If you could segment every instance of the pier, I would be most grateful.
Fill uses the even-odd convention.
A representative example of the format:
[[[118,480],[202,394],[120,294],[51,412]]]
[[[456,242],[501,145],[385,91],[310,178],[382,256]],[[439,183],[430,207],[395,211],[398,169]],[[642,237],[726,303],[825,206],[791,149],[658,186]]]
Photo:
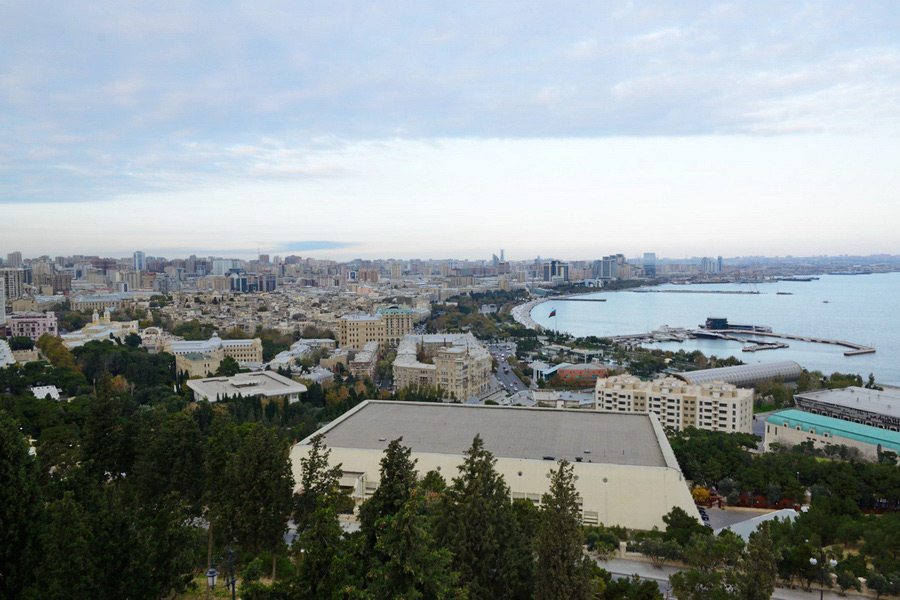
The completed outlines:
[[[804,336],[800,336],[788,334],[781,334],[769,332],[751,332],[739,330],[729,330],[722,330],[722,333],[751,335],[769,337],[814,343],[837,345],[849,348],[851,349],[844,352],[844,356],[851,356],[874,353],[876,352],[875,348],[840,340],[833,340]]]
[[[668,293],[691,294],[726,294],[749,295],[759,295],[760,291],[740,290],[678,290],[674,289],[668,290],[660,290],[639,289],[635,290],[630,290],[634,293]]]
[[[605,302],[608,300],[604,298],[585,298],[571,297],[559,296],[561,297],[552,298],[548,301],[565,301],[588,302]]]

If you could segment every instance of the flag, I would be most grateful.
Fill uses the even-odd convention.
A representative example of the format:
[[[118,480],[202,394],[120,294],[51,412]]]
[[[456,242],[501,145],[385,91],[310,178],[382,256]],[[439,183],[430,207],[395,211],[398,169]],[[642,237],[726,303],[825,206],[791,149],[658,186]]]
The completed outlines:
[[[555,317],[556,315],[556,309],[554,309],[550,312],[549,317]]]

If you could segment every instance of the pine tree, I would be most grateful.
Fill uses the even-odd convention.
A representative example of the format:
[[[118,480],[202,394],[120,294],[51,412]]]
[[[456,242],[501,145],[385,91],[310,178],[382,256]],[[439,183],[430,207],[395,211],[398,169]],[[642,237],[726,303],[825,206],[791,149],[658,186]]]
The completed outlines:
[[[19,597],[26,586],[35,574],[35,568],[39,565],[38,542],[38,528],[41,517],[41,504],[37,467],[34,460],[29,454],[28,445],[15,422],[0,410],[0,597],[7,598]]]
[[[751,534],[749,543],[746,548],[745,557],[741,562],[742,573],[738,579],[737,594],[739,600],[768,600],[774,591],[778,568],[778,554],[775,548],[770,529],[770,525],[767,521],[761,525],[757,531]]]
[[[411,459],[411,452],[409,448],[402,445],[402,437],[390,442],[381,461],[379,486],[370,499],[361,506],[359,512],[360,527],[366,537],[368,549],[373,549],[375,545],[376,525],[379,520],[385,517],[395,515],[404,505],[408,500],[411,492],[417,485],[416,479],[415,460]]]
[[[551,471],[550,491],[542,497],[541,519],[535,539],[536,552],[534,600],[586,600],[591,597],[590,572],[582,549],[583,539],[572,465],[563,459],[556,471]]]
[[[497,460],[485,449],[482,438],[476,435],[471,446],[465,453],[465,460],[459,468],[460,473],[447,490],[443,514],[439,518],[442,545],[450,549],[453,554],[453,567],[458,570],[469,588],[470,597],[474,600],[490,600],[531,596],[528,589],[522,589],[522,583],[527,585],[530,554],[521,547],[521,536],[511,507],[509,487],[494,468]]]

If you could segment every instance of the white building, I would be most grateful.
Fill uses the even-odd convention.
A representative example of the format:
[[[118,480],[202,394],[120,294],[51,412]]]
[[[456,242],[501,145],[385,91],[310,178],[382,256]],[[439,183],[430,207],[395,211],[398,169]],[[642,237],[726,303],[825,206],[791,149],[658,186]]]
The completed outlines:
[[[260,396],[268,400],[285,398],[290,404],[299,401],[300,395],[308,390],[304,385],[270,371],[260,371],[249,373],[240,373],[231,377],[217,377],[188,380],[186,385],[193,390],[195,401],[205,400],[213,403],[226,397],[233,398],[239,396],[245,397]]]
[[[633,375],[625,374],[597,380],[595,388],[595,409],[600,410],[624,412],[654,412],[663,426],[681,430],[691,427],[715,431],[752,433],[753,405],[753,391],[720,382],[712,382],[693,386],[671,376],[651,381],[643,381]]]
[[[114,339],[122,341],[131,333],[138,334],[139,330],[139,321],[135,320],[129,321],[112,321],[109,309],[105,309],[102,318],[95,309],[92,316],[92,322],[77,331],[61,335],[62,343],[68,348],[75,348],[92,341],[106,341]]]
[[[510,499],[527,499],[539,506],[549,487],[549,473],[562,458],[573,464],[583,523],[616,525],[645,530],[665,526],[662,517],[676,505],[694,516],[696,511],[686,482],[657,418],[651,414],[618,414],[592,411],[521,408],[455,404],[373,401],[369,399],[320,430],[330,453],[330,465],[342,465],[343,473],[340,484],[358,502],[370,497],[379,485],[380,461],[389,442],[402,436],[402,443],[411,449],[419,477],[434,469],[448,480],[455,477],[475,436],[480,434],[486,448],[497,460],[495,468],[510,488]],[[295,480],[300,481],[300,460],[308,454],[311,436],[293,447],[291,453]]]
[[[488,390],[491,378],[492,360],[489,351],[470,333],[464,334],[441,334],[407,335],[401,340],[393,366],[394,389],[401,389],[412,386],[425,386],[440,387],[458,400],[465,401],[472,397],[481,398]],[[419,362],[419,351],[430,357],[431,362]]]
[[[0,339],[0,369],[14,364],[17,362],[7,341],[3,339]]]

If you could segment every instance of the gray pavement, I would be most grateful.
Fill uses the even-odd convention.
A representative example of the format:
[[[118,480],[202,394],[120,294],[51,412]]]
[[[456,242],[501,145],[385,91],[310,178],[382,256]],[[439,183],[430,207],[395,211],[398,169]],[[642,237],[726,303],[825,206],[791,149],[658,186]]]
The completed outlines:
[[[664,595],[668,592],[668,577],[681,569],[670,566],[664,566],[658,569],[654,567],[649,563],[625,559],[611,558],[606,561],[598,561],[598,565],[618,577],[628,577],[635,573],[642,579],[653,580],[660,584],[660,588]],[[796,589],[776,588],[771,598],[777,600],[811,600],[818,596],[818,589],[814,588],[814,594],[802,589]],[[824,595],[824,600],[842,600],[842,598],[862,598],[864,597],[848,593],[846,597],[839,596],[837,592],[825,590]],[[667,598],[674,598],[674,596],[667,596]]]
[[[752,511],[742,511],[730,509],[721,509],[714,507],[706,508],[707,514],[710,518],[708,522],[714,530],[715,530],[757,517],[765,513]]]

